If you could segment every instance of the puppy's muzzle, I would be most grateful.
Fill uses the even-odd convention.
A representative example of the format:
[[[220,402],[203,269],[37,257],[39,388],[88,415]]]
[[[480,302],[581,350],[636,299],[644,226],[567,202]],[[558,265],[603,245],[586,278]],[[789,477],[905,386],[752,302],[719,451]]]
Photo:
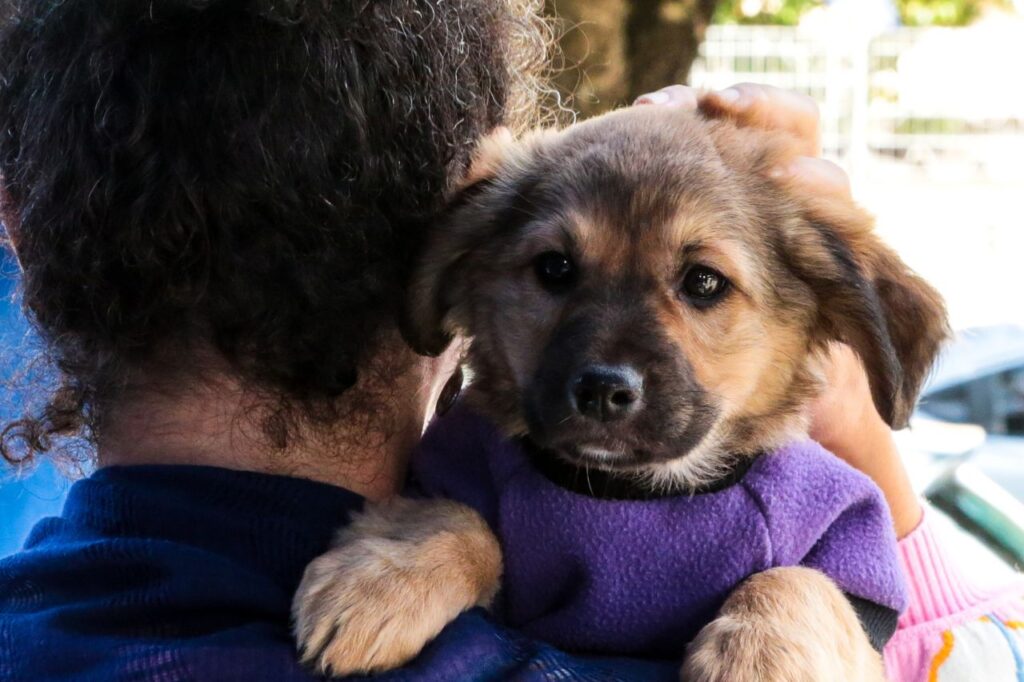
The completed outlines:
[[[587,366],[570,378],[568,389],[568,400],[578,415],[588,419],[604,423],[624,420],[634,415],[641,409],[643,401],[643,377],[630,365],[595,365]]]
[[[601,469],[632,471],[637,467],[685,456],[707,433],[716,419],[716,412],[683,351],[659,325],[654,311],[635,304],[640,295],[624,295],[614,287],[615,296],[599,297],[594,305],[582,306],[555,330],[541,355],[539,365],[523,395],[523,411],[530,441],[541,450],[560,456],[563,460]]]

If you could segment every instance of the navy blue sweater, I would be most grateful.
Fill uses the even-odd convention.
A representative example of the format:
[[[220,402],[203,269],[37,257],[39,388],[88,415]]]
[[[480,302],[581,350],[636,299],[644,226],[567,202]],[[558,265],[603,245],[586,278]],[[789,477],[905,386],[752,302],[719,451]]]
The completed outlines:
[[[181,682],[190,680],[307,681],[315,678],[298,665],[289,628],[290,601],[307,563],[327,548],[334,531],[364,504],[360,497],[343,489],[304,480],[211,468],[146,466],[105,468],[72,487],[62,517],[45,519],[36,526],[21,553],[0,562],[0,680],[40,682],[46,680],[151,680]],[[459,618],[409,667],[376,680],[476,680],[491,679],[626,680],[676,679],[676,663],[575,658],[490,622],[481,611],[471,611]]]

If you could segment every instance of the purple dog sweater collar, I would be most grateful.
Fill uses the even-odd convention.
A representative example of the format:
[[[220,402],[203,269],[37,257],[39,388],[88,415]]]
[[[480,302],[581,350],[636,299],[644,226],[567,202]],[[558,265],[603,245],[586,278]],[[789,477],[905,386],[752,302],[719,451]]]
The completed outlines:
[[[478,510],[496,532],[504,550],[505,573],[496,613],[510,625],[570,651],[639,656],[679,657],[700,628],[711,620],[730,592],[749,575],[774,567],[803,565],[823,571],[849,596],[900,612],[907,604],[889,512],[880,493],[871,481],[811,441],[794,443],[758,458],[734,484],[706,493],[646,500],[608,500],[575,493],[548,480],[533,464],[519,442],[504,438],[491,423],[459,404],[430,427],[412,461],[413,485],[422,493],[454,499]]]

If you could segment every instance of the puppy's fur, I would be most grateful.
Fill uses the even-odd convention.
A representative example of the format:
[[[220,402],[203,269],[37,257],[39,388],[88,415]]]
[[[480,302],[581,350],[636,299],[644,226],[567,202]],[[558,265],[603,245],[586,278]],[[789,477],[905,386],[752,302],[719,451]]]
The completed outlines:
[[[649,109],[622,111],[559,132],[543,131],[516,145],[499,135],[484,144],[471,184],[436,240],[412,287],[410,334],[422,352],[439,353],[454,333],[472,334],[469,361],[477,377],[470,395],[475,405],[512,435],[525,435],[571,459],[580,459],[581,442],[620,457],[586,464],[637,474],[669,487],[694,487],[717,477],[731,458],[770,449],[806,432],[805,406],[818,389],[821,353],[831,341],[847,341],[865,361],[878,409],[891,425],[904,425],[946,327],[940,298],[871,232],[872,220],[849,200],[803,196],[769,179],[768,170],[784,161],[789,149],[784,139],[669,110]],[[613,433],[597,430],[566,414],[561,398],[566,373],[591,362],[629,362],[644,368],[646,409],[626,428],[616,425]],[[680,300],[679,283],[688,266],[709,265],[729,278],[732,290],[719,305],[701,311]],[[538,285],[529,264],[543,251],[565,252],[578,264],[579,279],[572,292],[555,297]]]
[[[872,233],[872,220],[846,197],[809,196],[770,175],[771,168],[786,164],[792,146],[786,138],[737,127],[731,122],[664,108],[647,107],[616,112],[561,131],[539,131],[517,142],[501,131],[484,142],[465,184],[438,229],[413,282],[406,334],[420,352],[438,354],[459,334],[471,337],[468,360],[476,378],[466,397],[510,436],[526,436],[546,452],[576,465],[602,469],[642,487],[663,492],[688,492],[721,479],[738,461],[806,436],[808,403],[820,389],[824,353],[831,342],[847,342],[865,362],[876,407],[890,425],[904,426],[947,328],[941,298]],[[880,664],[848,603],[827,577],[794,567],[755,576],[741,586],[692,645],[684,668],[688,679],[881,679]],[[300,641],[334,672],[375,670],[413,655],[415,647],[403,645],[400,655],[380,656],[380,638],[365,656],[344,630],[345,657],[330,655],[338,647],[307,635],[325,628],[308,617],[339,623],[327,610],[308,605],[326,591],[345,604],[375,601],[377,610],[391,608],[390,596],[340,594],[315,570],[297,596]],[[588,419],[573,401],[574,381],[593,366],[634,367],[639,378],[628,419]],[[484,585],[494,566],[459,558],[444,567],[452,584]],[[712,301],[693,297],[685,283],[696,268],[713,272],[728,285]],[[572,266],[572,276],[556,288],[538,277],[538,257],[555,252]],[[436,575],[417,584],[423,603],[442,604]],[[463,594],[453,601],[461,606],[482,601],[478,594]],[[448,521],[435,519],[439,539],[447,533]],[[387,532],[407,537],[402,524],[390,524]],[[334,581],[351,586],[356,578],[335,576]],[[780,646],[790,654],[772,660]]]
[[[345,550],[325,553],[308,566],[292,609],[303,662],[316,665],[324,673],[346,674],[357,671],[388,670],[408,661],[462,611],[477,606],[489,606],[496,594],[502,571],[500,546],[481,518],[469,508],[447,500],[415,501],[397,498],[361,516],[340,532],[335,544]]]
[[[783,567],[770,569],[750,577],[729,596],[716,619],[703,629],[689,646],[681,675],[682,680],[690,682],[882,682],[885,678],[881,659],[865,640],[861,625],[846,598],[824,574],[806,567]]]

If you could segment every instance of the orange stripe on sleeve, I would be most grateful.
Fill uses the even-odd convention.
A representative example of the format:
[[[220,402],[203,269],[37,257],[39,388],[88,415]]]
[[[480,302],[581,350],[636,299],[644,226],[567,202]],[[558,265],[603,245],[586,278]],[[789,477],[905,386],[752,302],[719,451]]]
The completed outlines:
[[[937,682],[939,669],[949,657],[953,649],[954,643],[954,637],[951,630],[942,631],[943,645],[939,652],[935,656],[929,670],[928,682]]]

